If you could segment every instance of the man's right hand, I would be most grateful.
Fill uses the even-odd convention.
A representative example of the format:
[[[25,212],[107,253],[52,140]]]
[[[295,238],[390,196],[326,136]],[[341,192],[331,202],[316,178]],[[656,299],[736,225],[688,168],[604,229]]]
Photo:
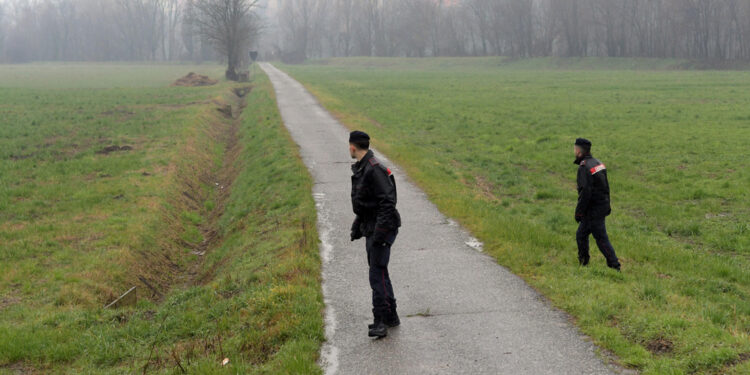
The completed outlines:
[[[361,233],[359,231],[355,231],[353,230],[350,235],[351,237],[351,241],[359,240],[360,239],[363,237]]]

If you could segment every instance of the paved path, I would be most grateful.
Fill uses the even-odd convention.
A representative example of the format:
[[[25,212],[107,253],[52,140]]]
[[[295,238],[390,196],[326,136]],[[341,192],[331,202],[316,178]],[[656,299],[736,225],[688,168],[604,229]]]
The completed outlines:
[[[279,107],[285,124],[300,147],[301,154],[315,181],[313,192],[318,207],[318,224],[323,262],[323,289],[326,305],[326,333],[328,340],[322,350],[321,365],[327,374],[594,374],[614,373],[594,354],[594,346],[571,326],[564,315],[549,306],[542,297],[518,278],[481,251],[481,245],[458,226],[439,212],[422,191],[406,179],[399,168],[376,152],[394,170],[399,191],[398,207],[403,219],[403,228],[393,248],[390,269],[402,325],[390,330],[388,338],[377,340],[368,339],[366,327],[371,320],[371,299],[363,241],[349,242],[349,229],[353,216],[349,199],[351,162],[348,152],[348,131],[317,103],[316,99],[291,77],[269,64],[261,64],[275,87]]]

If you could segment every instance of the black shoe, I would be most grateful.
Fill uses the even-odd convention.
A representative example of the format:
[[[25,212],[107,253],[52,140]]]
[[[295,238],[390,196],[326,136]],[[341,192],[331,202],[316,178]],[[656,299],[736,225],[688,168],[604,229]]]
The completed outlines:
[[[578,258],[580,266],[587,266],[589,263],[590,258],[580,258],[580,257]]]
[[[380,310],[376,310],[375,308],[372,309],[373,317],[373,323],[368,325],[368,330],[371,330],[377,326],[378,322],[383,320],[382,317],[384,315]]]
[[[400,319],[399,321],[398,318],[394,321],[386,321],[382,324],[386,324],[384,325],[389,328],[393,328],[399,326],[400,324]],[[377,326],[374,324],[369,324],[368,327],[368,329],[372,329]]]
[[[391,328],[396,327],[400,325],[400,320],[396,311],[395,310],[390,314],[386,315],[386,317],[384,320],[384,324],[389,327]]]
[[[384,320],[383,318],[383,322],[387,327],[391,328],[396,327],[400,325],[400,320],[398,315],[396,311],[391,312],[393,313],[386,313]],[[368,325],[368,329],[373,329],[376,325],[376,323],[373,323]]]
[[[382,320],[385,325],[390,328],[396,327],[400,325],[400,321],[399,317],[395,309],[389,313],[384,313],[384,317]],[[373,329],[377,324],[377,318],[375,318],[373,323],[368,325],[368,329]]]
[[[382,322],[378,322],[374,324],[374,327],[370,328],[368,334],[369,337],[375,337],[382,338],[387,336],[387,329],[386,325]]]

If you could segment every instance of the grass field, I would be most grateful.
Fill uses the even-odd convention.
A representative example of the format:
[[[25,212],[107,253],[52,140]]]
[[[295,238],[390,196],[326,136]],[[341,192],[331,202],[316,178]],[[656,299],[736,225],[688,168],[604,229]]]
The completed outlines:
[[[750,137],[750,72],[671,70],[679,61],[607,59],[507,61],[502,59],[335,59],[284,68],[314,92],[323,104],[349,126],[371,132],[375,146],[402,165],[444,213],[457,219],[485,243],[485,251],[536,287],[557,306],[571,314],[582,331],[603,348],[614,353],[619,364],[650,374],[750,374],[750,167],[747,142]],[[594,245],[590,267],[578,267],[573,214],[576,198],[572,143],[580,135],[594,140],[593,153],[608,166],[613,198],[613,215],[608,219],[610,235],[623,264],[622,274],[609,270]]]
[[[77,89],[82,88],[103,89],[126,88],[155,88],[168,86],[178,78],[190,72],[197,72],[217,78],[225,73],[221,66],[209,64],[204,65],[184,64],[180,65],[166,64],[118,63],[36,63],[20,65],[0,65],[0,87],[4,88],[41,89]]]
[[[264,76],[255,77],[252,91],[242,100],[228,83],[202,88],[167,87],[174,79],[192,70],[218,77],[222,70],[219,66],[66,65],[0,66],[0,373],[267,373],[317,373],[318,346],[323,339],[322,304],[319,282],[320,265],[310,179],[280,121],[269,80]],[[101,308],[135,285],[138,304],[114,309]],[[225,356],[231,363],[222,367]]]

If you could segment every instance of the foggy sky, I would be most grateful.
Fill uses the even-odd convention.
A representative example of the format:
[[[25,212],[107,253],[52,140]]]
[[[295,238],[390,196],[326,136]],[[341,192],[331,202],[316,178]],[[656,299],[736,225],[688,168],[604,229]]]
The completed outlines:
[[[250,43],[268,59],[281,58],[291,62],[334,56],[512,56],[516,57],[565,56],[653,57],[721,60],[750,59],[750,1],[743,0],[432,0],[262,0],[256,11],[265,30],[260,38]],[[220,59],[213,47],[188,21],[189,0],[0,0],[0,13],[4,13],[0,27],[0,62],[59,61],[200,61]]]

